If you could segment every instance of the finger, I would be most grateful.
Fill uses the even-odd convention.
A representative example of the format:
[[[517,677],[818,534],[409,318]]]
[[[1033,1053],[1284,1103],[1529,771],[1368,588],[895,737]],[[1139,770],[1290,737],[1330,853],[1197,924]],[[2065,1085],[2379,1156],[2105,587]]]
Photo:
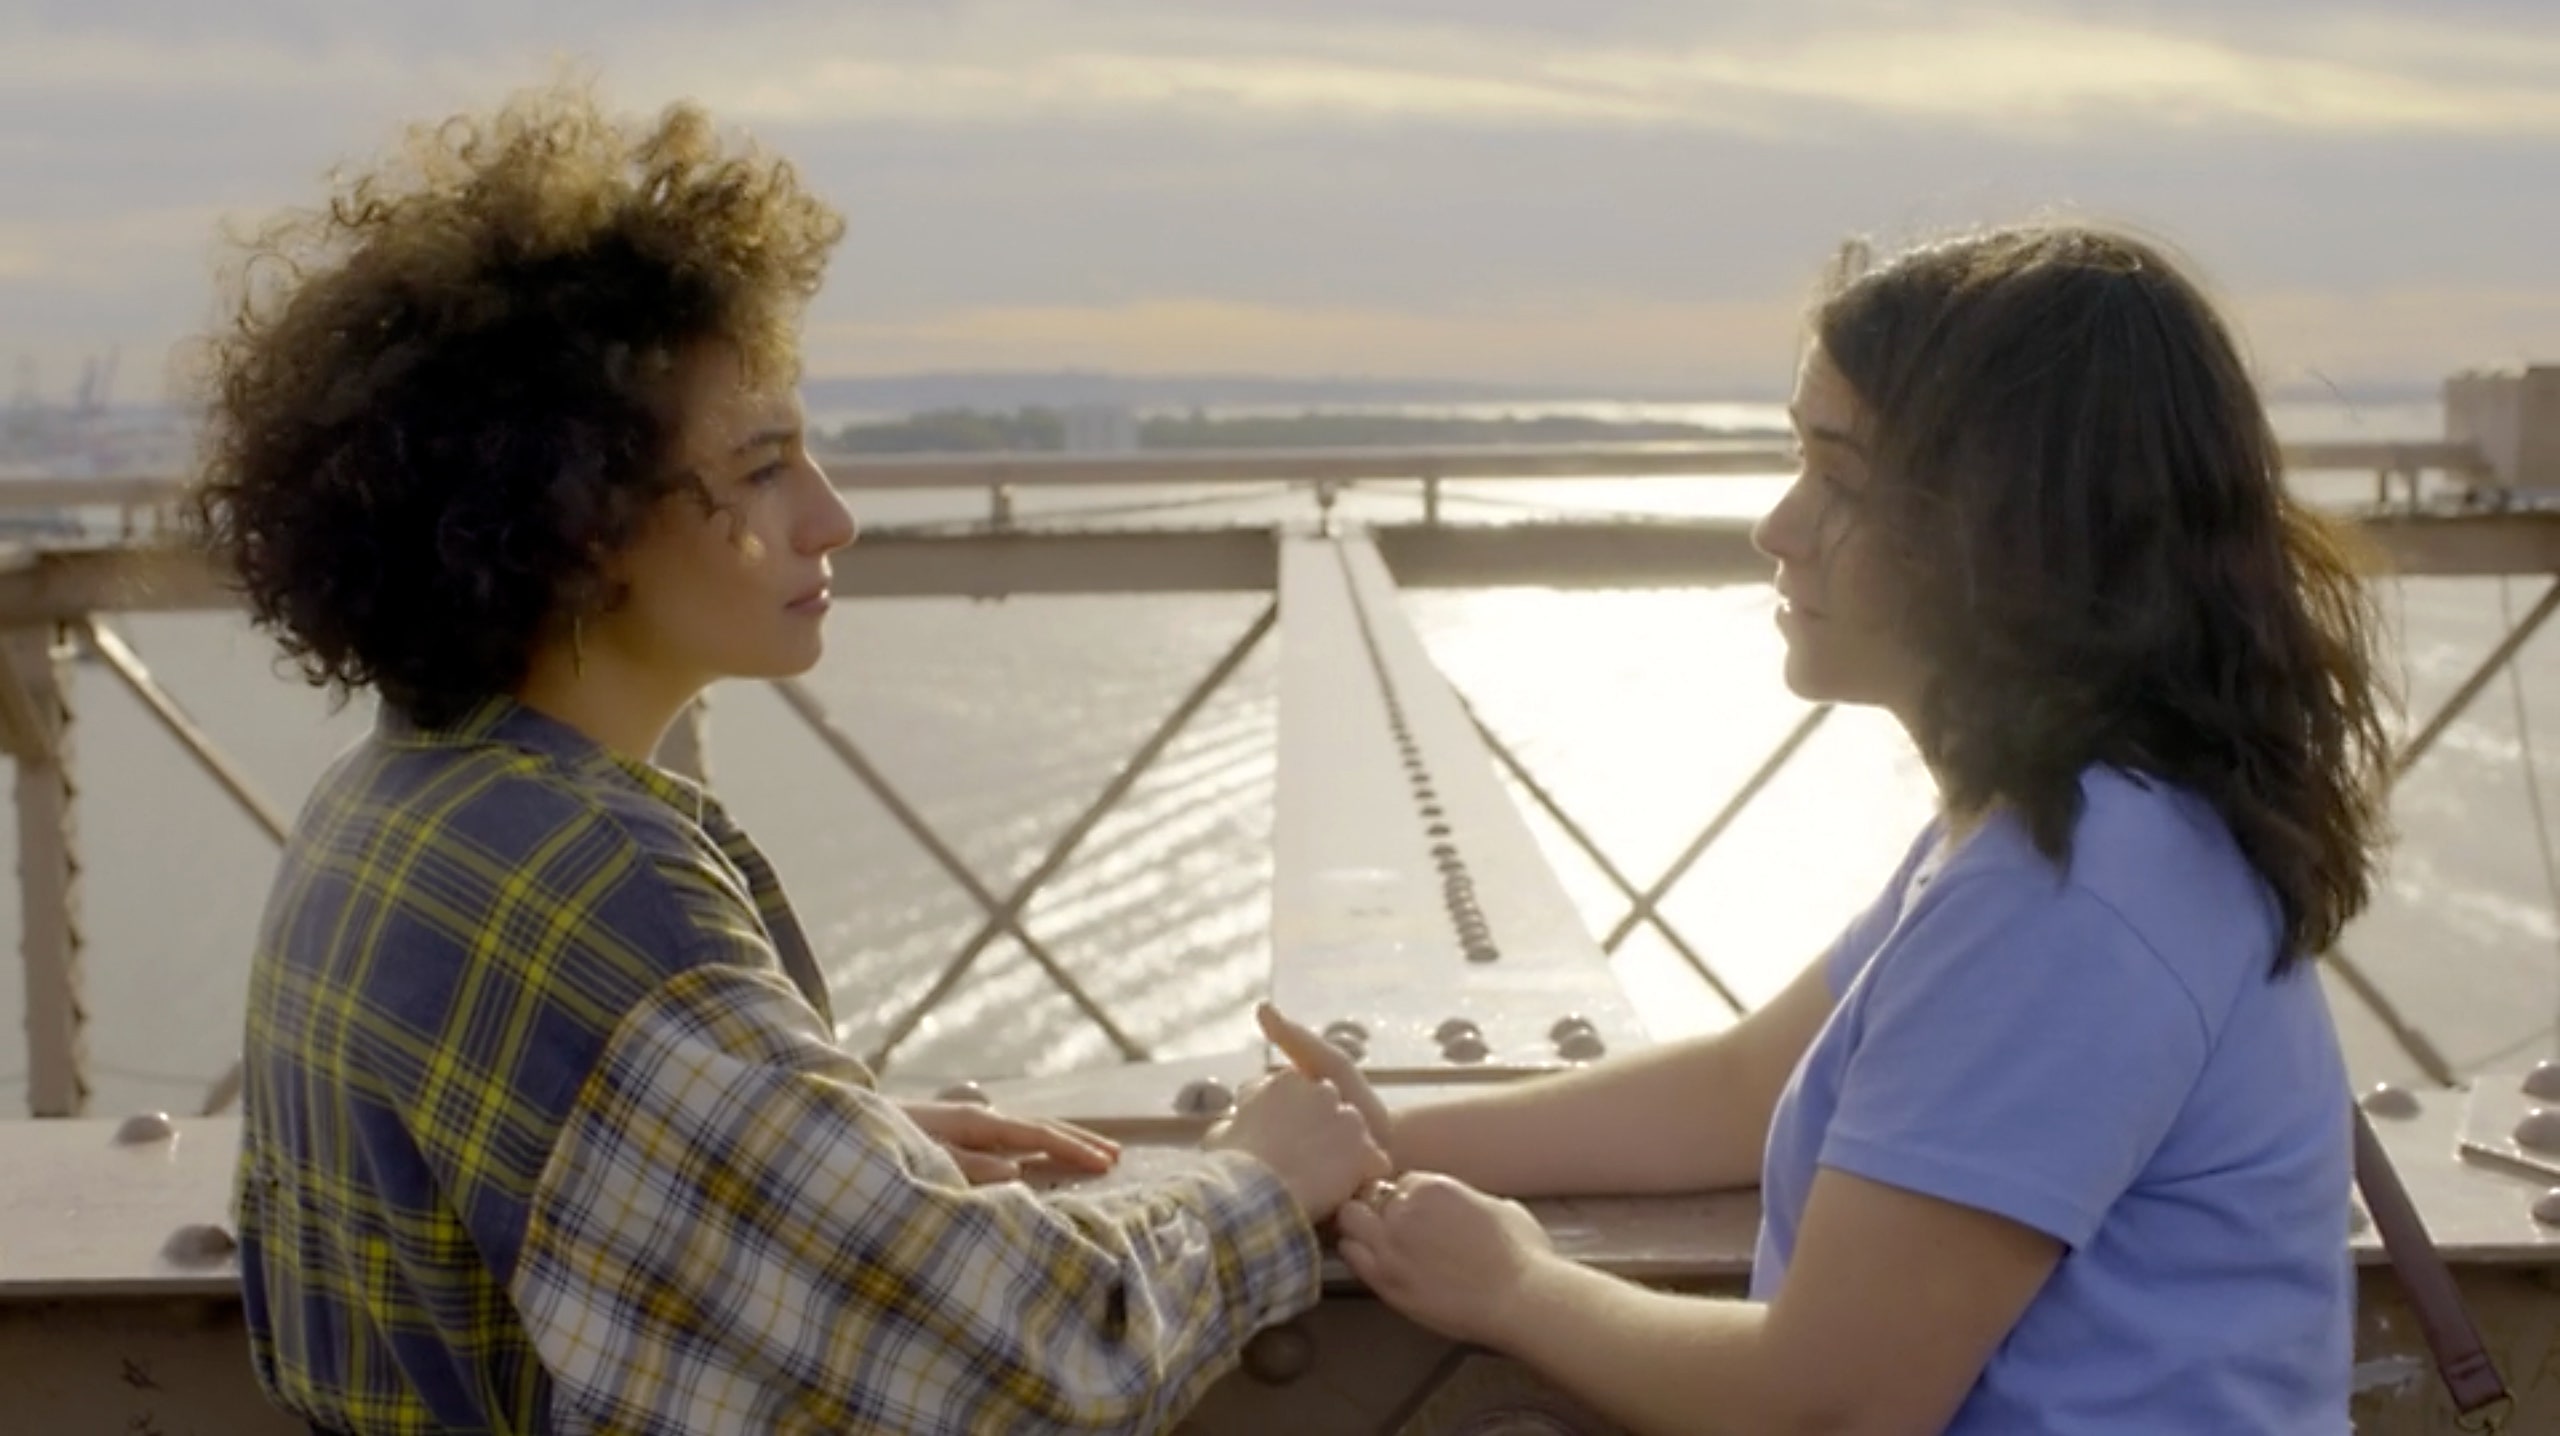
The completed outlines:
[[[1101,1145],[1064,1123],[1016,1118],[997,1112],[981,1110],[945,1126],[940,1135],[949,1142],[984,1151],[1036,1155],[1085,1171],[1109,1171],[1116,1159],[1118,1149]]]
[[[1049,1124],[1055,1128],[1073,1134],[1098,1150],[1118,1154],[1122,1149],[1121,1144],[1106,1135],[1077,1123],[1060,1119],[1052,1119]]]
[[[974,1187],[1017,1180],[1020,1175],[1020,1165],[1011,1159],[987,1153],[954,1148],[949,1150],[966,1178]]]
[[[1264,1001],[1256,1007],[1256,1019],[1266,1038],[1286,1056],[1293,1066],[1310,1077],[1338,1078],[1352,1068],[1348,1056],[1318,1033],[1285,1016],[1272,1004]]]
[[[1107,1172],[1115,1166],[1120,1154],[1118,1145],[1072,1124],[1059,1121],[1044,1121],[1032,1124],[1037,1137],[1033,1142],[1018,1144],[1022,1149],[1082,1170],[1096,1173]]]
[[[1373,1206],[1361,1196],[1356,1195],[1339,1206],[1334,1214],[1336,1229],[1343,1241],[1359,1240],[1373,1243],[1380,1234],[1380,1218]]]
[[[1394,1160],[1388,1152],[1373,1139],[1365,1141],[1366,1154],[1364,1159],[1365,1169],[1371,1180],[1386,1181],[1397,1176]]]

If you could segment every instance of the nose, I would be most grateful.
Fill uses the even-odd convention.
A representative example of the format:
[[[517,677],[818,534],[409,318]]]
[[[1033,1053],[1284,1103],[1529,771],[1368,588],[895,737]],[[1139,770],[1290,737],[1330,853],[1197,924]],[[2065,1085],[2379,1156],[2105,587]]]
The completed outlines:
[[[859,524],[843,494],[836,488],[823,469],[813,459],[808,467],[815,480],[811,487],[813,493],[798,529],[801,551],[812,554],[826,554],[850,545],[859,535]]]
[[[1804,564],[1813,558],[1810,485],[1800,473],[1777,501],[1752,527],[1751,540],[1754,548],[1768,558],[1784,563]]]

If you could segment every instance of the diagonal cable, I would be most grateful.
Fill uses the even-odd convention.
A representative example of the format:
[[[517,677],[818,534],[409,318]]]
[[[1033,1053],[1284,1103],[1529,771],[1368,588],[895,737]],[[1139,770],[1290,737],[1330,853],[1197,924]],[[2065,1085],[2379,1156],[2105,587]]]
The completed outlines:
[[[1684,877],[1691,866],[1722,835],[1831,714],[1833,705],[1825,703],[1811,708],[1689,845],[1602,941],[1604,950],[1614,952],[1638,923],[1658,919],[1654,911],[1664,895]]]
[[[1138,748],[1105,788],[1052,844],[1039,863],[999,902],[972,876],[965,881],[989,913],[925,994],[892,1024],[868,1058],[878,1072],[929,1013],[956,989],[986,948],[1001,936],[1012,934],[1131,1061],[1147,1060],[1146,1048],[1124,1032],[1044,948],[1037,946],[1021,926],[1021,915],[1031,898],[1059,871],[1101,818],[1119,802],[1275,626],[1279,606],[1271,603]]]
[[[1596,842],[1472,708],[1462,693],[1458,700],[1489,751],[1578,846],[1622,896],[1646,911],[1656,929],[1738,1017],[1748,1010],[1738,997],[1665,916],[1651,909],[1639,891]]]

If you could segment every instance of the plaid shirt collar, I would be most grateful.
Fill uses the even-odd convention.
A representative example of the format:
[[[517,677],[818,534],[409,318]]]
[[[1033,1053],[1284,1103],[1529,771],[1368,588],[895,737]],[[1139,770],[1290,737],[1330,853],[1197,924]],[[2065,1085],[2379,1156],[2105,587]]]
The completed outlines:
[[[451,723],[430,728],[386,702],[377,713],[376,732],[383,742],[400,747],[470,747],[492,744],[509,746],[547,758],[567,772],[588,777],[619,778],[698,824],[705,823],[712,804],[701,786],[649,764],[625,758],[573,726],[502,693],[480,700]]]

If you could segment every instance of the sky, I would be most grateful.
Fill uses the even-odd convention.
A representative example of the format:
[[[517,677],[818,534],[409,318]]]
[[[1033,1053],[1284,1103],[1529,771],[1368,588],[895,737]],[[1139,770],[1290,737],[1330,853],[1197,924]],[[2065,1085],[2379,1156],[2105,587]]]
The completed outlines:
[[[1893,245],[1956,226],[2057,214],[2128,224],[2178,247],[2235,314],[2264,377],[2281,386],[2429,384],[2458,369],[2560,360],[2560,5],[2543,0],[2159,0],[2119,4],[1640,0],[661,0],[0,0],[0,385],[64,394],[88,357],[118,353],[120,399],[159,398],[173,346],[210,319],[220,227],[323,198],[328,171],[389,148],[405,123],[490,105],[573,66],[616,108],[644,114],[684,97],[792,159],[850,225],[805,336],[812,374],[1064,369],[1484,380],[1578,394],[1757,395],[1785,389],[1807,296],[1827,256],[1851,234]]]

